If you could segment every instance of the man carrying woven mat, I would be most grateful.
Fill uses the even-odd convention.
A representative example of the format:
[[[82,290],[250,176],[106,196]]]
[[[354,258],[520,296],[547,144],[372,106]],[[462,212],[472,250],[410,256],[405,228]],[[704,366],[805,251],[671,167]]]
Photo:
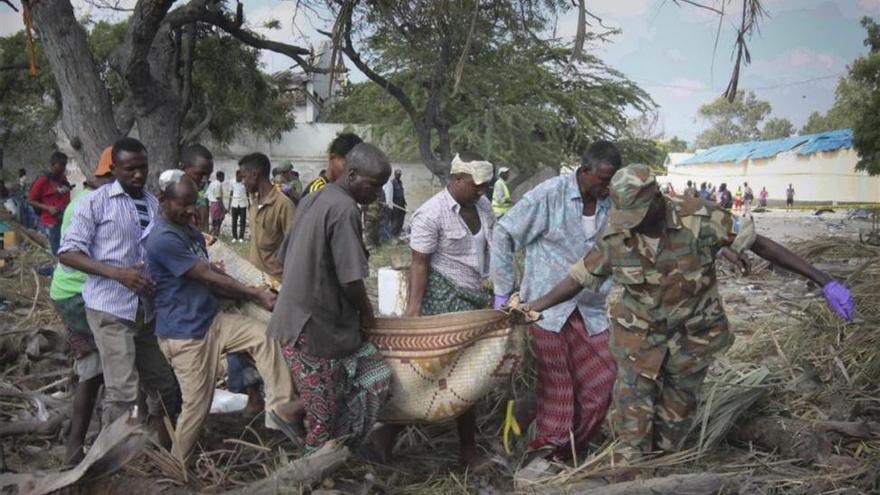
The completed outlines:
[[[586,288],[597,290],[607,279],[623,285],[623,296],[610,310],[612,329],[610,348],[620,370],[613,392],[612,422],[620,444],[615,460],[623,463],[637,461],[647,455],[680,450],[694,419],[703,382],[715,356],[725,351],[734,341],[718,291],[714,260],[720,254],[746,272],[749,264],[743,253],[748,250],[778,266],[802,276],[821,286],[827,303],[843,319],[851,321],[853,316],[853,300],[847,288],[791,251],[756,232],[751,221],[735,232],[733,214],[710,202],[696,198],[667,198],[662,195],[650,169],[644,165],[630,165],[619,170],[611,180],[612,209],[606,229],[600,241],[572,267],[568,275],[548,293],[529,304],[532,310],[541,311],[568,300]]]
[[[283,286],[269,325],[268,334],[280,342],[290,367],[296,387],[306,406],[307,431],[305,453],[311,454],[332,438],[343,439],[349,446],[356,447],[372,428],[387,398],[391,379],[391,370],[375,346],[364,338],[364,329],[374,327],[373,310],[363,281],[369,276],[367,253],[362,240],[361,215],[357,205],[373,203],[390,176],[391,168],[385,155],[373,145],[361,142],[347,154],[344,174],[314,194],[307,195],[300,203],[284,256]]]
[[[567,269],[597,243],[607,222],[611,203],[607,196],[611,177],[621,165],[621,156],[615,145],[607,141],[597,141],[589,146],[576,173],[551,178],[528,192],[495,226],[491,257],[496,309],[500,309],[507,303],[515,283],[515,251],[524,250],[526,254],[520,296],[526,300],[542,295],[567,275]],[[616,366],[609,350],[609,336],[605,300],[610,288],[608,284],[597,291],[583,289],[575,298],[544,311],[542,319],[529,328],[537,373],[537,436],[529,445],[530,457],[571,457],[572,452],[584,449],[592,436],[600,429],[611,401],[611,392],[616,374]],[[534,406],[526,401],[517,404],[517,418],[530,422],[526,411]]]
[[[432,315],[490,308],[491,294],[482,287],[489,270],[489,247],[495,219],[490,203],[484,196],[487,185],[493,175],[493,165],[477,153],[462,152],[452,160],[448,186],[424,203],[412,216],[411,231],[412,262],[409,281],[410,292],[405,316]],[[477,468],[480,459],[476,444],[476,419],[474,411],[470,409],[457,418],[462,460],[471,469]],[[389,458],[396,434],[404,427],[398,425],[386,425],[373,437],[383,457]]]

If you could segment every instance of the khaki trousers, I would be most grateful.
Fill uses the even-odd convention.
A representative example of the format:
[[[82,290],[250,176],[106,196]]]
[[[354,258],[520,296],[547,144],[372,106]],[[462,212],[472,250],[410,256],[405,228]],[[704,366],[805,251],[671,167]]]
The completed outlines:
[[[293,386],[290,374],[278,343],[267,335],[265,324],[242,315],[219,312],[212,322],[208,331],[202,339],[177,339],[159,338],[159,346],[169,361],[179,382],[183,401],[182,410],[178,418],[173,441],[172,454],[184,462],[191,453],[200,435],[203,422],[209,413],[215,387],[220,358],[222,354],[233,352],[244,352],[251,355],[258,371],[264,380],[266,393],[266,411],[274,411],[279,405],[293,400]]]
[[[105,391],[102,424],[106,426],[137,404],[139,387],[146,392],[149,414],[160,416],[167,414],[173,418],[180,409],[180,392],[172,370],[159,348],[154,331],[153,321],[145,322],[143,309],[138,307],[136,321],[132,322],[101,311],[86,308],[86,316],[101,358]]]

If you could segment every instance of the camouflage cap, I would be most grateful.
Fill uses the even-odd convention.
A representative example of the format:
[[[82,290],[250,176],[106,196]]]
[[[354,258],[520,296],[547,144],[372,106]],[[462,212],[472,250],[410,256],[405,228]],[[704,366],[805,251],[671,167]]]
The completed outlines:
[[[644,218],[655,195],[655,177],[648,166],[641,164],[634,164],[622,168],[615,173],[611,180],[610,191],[613,207],[609,219],[609,223],[612,228],[619,230],[631,229],[637,226]]]

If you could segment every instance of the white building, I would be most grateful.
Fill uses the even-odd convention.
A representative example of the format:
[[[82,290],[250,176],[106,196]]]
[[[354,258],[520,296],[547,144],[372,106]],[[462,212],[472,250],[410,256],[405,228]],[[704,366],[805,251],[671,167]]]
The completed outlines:
[[[796,192],[795,201],[804,202],[880,203],[880,177],[871,177],[865,172],[855,171],[858,155],[853,146],[852,129],[834,131],[774,140],[739,143],[714,147],[697,153],[667,168],[667,176],[657,178],[661,185],[671,183],[677,191],[682,191],[690,179],[697,187],[705,181],[716,187],[724,182],[732,192],[747,181],[757,197],[762,187],[766,187],[770,200],[785,200],[785,189],[791,184]]]

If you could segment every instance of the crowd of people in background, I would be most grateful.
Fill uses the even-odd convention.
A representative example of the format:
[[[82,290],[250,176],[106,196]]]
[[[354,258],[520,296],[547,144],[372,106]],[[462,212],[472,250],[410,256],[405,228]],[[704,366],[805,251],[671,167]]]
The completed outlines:
[[[699,189],[694,181],[688,180],[685,188],[681,194],[685,197],[694,197],[715,203],[726,209],[735,211],[745,216],[749,216],[753,211],[756,197],[754,191],[747,181],[738,187],[735,192],[731,192],[725,182],[716,187],[710,182],[699,183]],[[790,183],[785,191],[786,203],[786,211],[793,210],[795,192],[793,187]],[[757,197],[758,201],[757,205],[763,208],[767,208],[769,193],[763,186]],[[663,190],[664,194],[670,197],[675,197],[679,195],[671,183],[667,183]]]

